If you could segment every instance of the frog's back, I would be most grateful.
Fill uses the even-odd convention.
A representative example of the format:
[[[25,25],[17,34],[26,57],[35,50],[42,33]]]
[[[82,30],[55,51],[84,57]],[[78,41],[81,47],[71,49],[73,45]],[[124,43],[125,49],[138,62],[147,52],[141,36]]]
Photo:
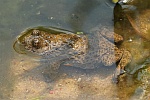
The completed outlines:
[[[112,30],[110,30],[106,27],[99,27],[92,29],[90,33],[88,35],[87,33],[88,41],[88,47],[87,52],[82,55],[72,57],[75,59],[68,60],[64,63],[67,65],[69,65],[82,68],[85,69],[91,69],[105,65],[106,66],[110,66],[115,63],[115,47],[113,38],[110,40],[109,40],[102,35],[104,33],[108,33],[107,36],[109,35],[113,35]]]

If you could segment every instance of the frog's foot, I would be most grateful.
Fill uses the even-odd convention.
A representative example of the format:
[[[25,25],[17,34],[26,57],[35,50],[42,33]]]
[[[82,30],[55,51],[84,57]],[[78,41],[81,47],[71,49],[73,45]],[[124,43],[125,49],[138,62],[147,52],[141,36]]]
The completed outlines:
[[[114,75],[114,79],[118,79],[118,76],[124,74],[125,72],[125,70],[124,69],[127,64],[131,62],[131,57],[132,59],[131,53],[129,51],[121,49],[123,50],[123,53],[119,63],[115,71]]]

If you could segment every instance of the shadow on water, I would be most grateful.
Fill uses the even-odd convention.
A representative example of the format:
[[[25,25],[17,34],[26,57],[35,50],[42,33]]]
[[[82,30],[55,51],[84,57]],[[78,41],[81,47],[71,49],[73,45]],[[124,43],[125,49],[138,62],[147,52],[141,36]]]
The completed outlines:
[[[71,92],[75,92],[79,95],[77,96],[79,100],[83,100],[87,98],[83,96],[85,96],[88,94],[92,97],[91,93],[95,95],[100,93],[98,92],[101,86],[99,88],[98,85],[100,83],[96,83],[93,78],[94,77],[98,78],[99,77],[103,79],[104,79],[109,76],[108,75],[108,74],[105,74],[105,71],[106,70],[112,74],[112,70],[108,68],[109,69],[104,68],[104,69],[99,69],[99,68],[91,70],[84,70],[79,68],[73,67],[64,66],[58,67],[60,63],[61,62],[57,62],[53,64],[49,64],[41,62],[40,65],[34,66],[35,61],[24,61],[30,58],[28,57],[25,59],[23,58],[19,60],[23,63],[20,65],[21,64],[16,64],[18,65],[16,68],[20,66],[24,69],[23,73],[19,74],[19,87],[18,85],[19,90],[21,89],[24,91],[18,91],[23,93],[20,93],[20,97],[16,96],[18,98],[25,98],[25,95],[32,98],[40,96],[44,98],[41,100],[46,100],[52,98],[53,98],[53,95],[50,95],[49,92],[53,91],[58,92],[58,95],[54,96],[54,99],[54,100],[58,97],[60,99],[65,100],[65,97],[68,98],[71,94],[73,95],[69,98],[76,98],[74,94],[75,93],[70,93],[70,91],[65,89],[75,90]],[[37,85],[41,83],[46,83],[47,85],[43,87],[44,86],[39,87],[39,85]],[[64,97],[61,97],[61,91],[64,96]],[[36,82],[33,87],[33,82],[35,81]],[[66,87],[67,83],[70,86]],[[37,91],[37,94],[41,94],[40,95],[36,95],[36,91]],[[94,81],[91,83],[92,79]],[[31,93],[35,90],[36,90],[35,92]],[[79,92],[83,92],[83,94],[81,93]],[[94,98],[98,98],[100,97],[96,97]],[[23,69],[19,70],[22,71],[22,70]],[[111,78],[108,79],[111,80]],[[68,94],[63,94],[66,93]],[[32,62],[32,66],[31,64]],[[30,68],[29,66],[30,64]],[[29,67],[29,71],[28,69]],[[29,84],[30,82],[30,86]]]

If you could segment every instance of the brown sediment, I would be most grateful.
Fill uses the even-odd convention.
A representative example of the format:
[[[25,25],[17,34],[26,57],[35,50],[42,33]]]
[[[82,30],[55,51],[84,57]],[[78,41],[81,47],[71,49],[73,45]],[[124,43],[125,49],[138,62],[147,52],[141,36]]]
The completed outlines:
[[[126,14],[127,17],[132,26],[135,30],[138,35],[147,40],[150,41],[150,37],[147,36],[146,32],[142,31],[144,29],[141,29],[141,25],[139,25],[139,27],[136,25],[139,24],[141,24],[141,19],[139,17],[138,19],[140,23],[138,23],[136,24],[135,20],[128,14]],[[137,16],[140,17],[142,16]],[[146,23],[145,22],[145,24],[146,24]]]

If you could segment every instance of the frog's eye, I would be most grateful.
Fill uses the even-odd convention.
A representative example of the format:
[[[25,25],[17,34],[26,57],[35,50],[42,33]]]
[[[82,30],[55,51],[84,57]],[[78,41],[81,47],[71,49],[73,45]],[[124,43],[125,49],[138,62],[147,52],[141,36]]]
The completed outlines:
[[[33,30],[31,34],[31,35],[38,36],[39,36],[40,32],[39,30]]]
[[[37,49],[41,48],[40,47],[40,43],[39,39],[33,39],[32,42],[32,46],[36,48]]]

